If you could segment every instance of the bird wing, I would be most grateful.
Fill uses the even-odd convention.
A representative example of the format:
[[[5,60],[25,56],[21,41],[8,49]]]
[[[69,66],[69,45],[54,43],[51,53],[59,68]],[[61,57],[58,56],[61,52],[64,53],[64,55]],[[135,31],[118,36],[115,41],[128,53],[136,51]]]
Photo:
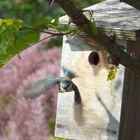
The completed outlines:
[[[47,90],[51,88],[55,85],[60,83],[61,79],[57,77],[57,78],[52,77],[50,78],[45,78],[41,79],[34,83],[33,83],[31,87],[25,89],[24,93],[24,97],[27,98],[35,98],[39,96],[45,92]]]

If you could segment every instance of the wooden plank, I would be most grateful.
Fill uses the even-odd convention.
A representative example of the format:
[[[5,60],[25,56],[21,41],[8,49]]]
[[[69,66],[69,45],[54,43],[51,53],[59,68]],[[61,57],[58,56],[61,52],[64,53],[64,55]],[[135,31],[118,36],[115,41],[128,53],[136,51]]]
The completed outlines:
[[[120,129],[120,133],[119,140],[140,140],[140,125],[139,121],[140,115],[140,78],[139,78],[129,71],[126,70],[125,75],[124,89],[122,103],[121,121]],[[128,42],[128,53],[132,54],[134,56],[140,60],[140,50],[139,46],[140,44],[140,40],[139,40],[135,42],[129,41]]]
[[[140,10],[140,1],[138,0],[121,0],[122,2],[126,2],[126,3],[131,5]]]
[[[98,4],[93,5],[84,9],[85,10],[94,10],[93,17],[95,19],[97,26],[99,29],[103,29],[106,33],[113,31],[115,32],[118,39],[133,40],[135,40],[140,37],[139,32],[140,34],[140,11],[125,3],[121,2],[120,2],[117,0],[107,0],[103,2]],[[63,24],[68,24],[69,20],[68,16],[64,16],[60,18],[60,22]],[[87,11],[85,14],[88,17],[90,17]],[[71,24],[72,28],[74,25],[75,24]]]
[[[120,66],[116,80],[111,82],[107,80],[108,69],[104,55],[104,53],[98,52],[100,59],[100,63],[96,66],[91,66],[88,61],[89,54],[95,50],[89,47],[81,40],[77,37],[69,38],[64,35],[62,54],[61,67],[65,67],[78,75],[78,77],[74,78],[73,81],[77,86],[80,92],[82,103],[80,104],[75,104],[74,99],[74,93],[72,92],[59,93],[58,96],[57,115],[56,120],[55,137],[61,137],[70,139],[81,140],[118,140],[119,125],[120,117],[121,104],[122,90],[124,71],[124,67]],[[61,76],[65,75],[61,69]]]

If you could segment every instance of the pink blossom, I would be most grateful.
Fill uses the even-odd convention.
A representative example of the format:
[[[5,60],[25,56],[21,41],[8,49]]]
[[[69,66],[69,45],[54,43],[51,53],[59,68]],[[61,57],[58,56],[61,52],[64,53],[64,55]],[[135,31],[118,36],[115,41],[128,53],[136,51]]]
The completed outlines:
[[[0,97],[0,140],[48,140],[48,137],[53,136],[49,127],[49,122],[53,123],[55,119],[57,91],[56,87],[48,91],[43,95],[33,100],[28,100],[23,97],[23,94],[25,87],[30,86],[34,82],[41,78],[48,76],[59,76],[60,61],[60,57],[61,53],[60,49],[56,48],[48,50],[44,50],[41,45],[35,45],[27,49],[20,54],[21,60],[16,56],[2,68],[0,70],[0,92],[1,90]]]

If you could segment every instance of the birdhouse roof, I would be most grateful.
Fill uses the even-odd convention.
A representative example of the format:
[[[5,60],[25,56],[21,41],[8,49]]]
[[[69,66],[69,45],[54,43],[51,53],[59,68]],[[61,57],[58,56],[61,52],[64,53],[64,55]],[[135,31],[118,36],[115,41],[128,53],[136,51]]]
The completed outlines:
[[[84,9],[86,12],[83,13],[89,18],[89,12],[85,10],[92,10],[93,12],[93,18],[95,19],[97,27],[104,30],[106,32],[113,31],[115,32],[118,39],[135,40],[139,38],[140,38],[140,11],[133,7],[123,2],[121,2],[117,0],[106,0],[106,1],[93,5]],[[67,15],[60,18],[60,23],[64,24],[68,24],[69,20],[68,16]],[[74,24],[71,24],[71,26],[74,26]]]

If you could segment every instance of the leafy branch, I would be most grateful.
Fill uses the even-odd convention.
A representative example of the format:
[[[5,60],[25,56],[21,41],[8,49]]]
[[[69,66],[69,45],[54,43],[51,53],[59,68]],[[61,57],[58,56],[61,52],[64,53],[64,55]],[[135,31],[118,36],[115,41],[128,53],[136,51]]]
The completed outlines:
[[[59,18],[54,19],[54,20],[48,18],[44,18],[43,21],[34,26],[32,26],[28,25],[21,20],[9,19],[0,19],[0,66],[2,66],[10,59],[16,54],[17,54],[23,50],[24,49],[42,41],[51,37],[58,36],[60,36],[70,34],[74,34],[78,31],[77,28],[72,29],[68,27],[70,26],[68,25],[63,25],[65,26],[60,25]],[[40,34],[41,33],[42,33],[51,34],[43,39],[39,40]]]

